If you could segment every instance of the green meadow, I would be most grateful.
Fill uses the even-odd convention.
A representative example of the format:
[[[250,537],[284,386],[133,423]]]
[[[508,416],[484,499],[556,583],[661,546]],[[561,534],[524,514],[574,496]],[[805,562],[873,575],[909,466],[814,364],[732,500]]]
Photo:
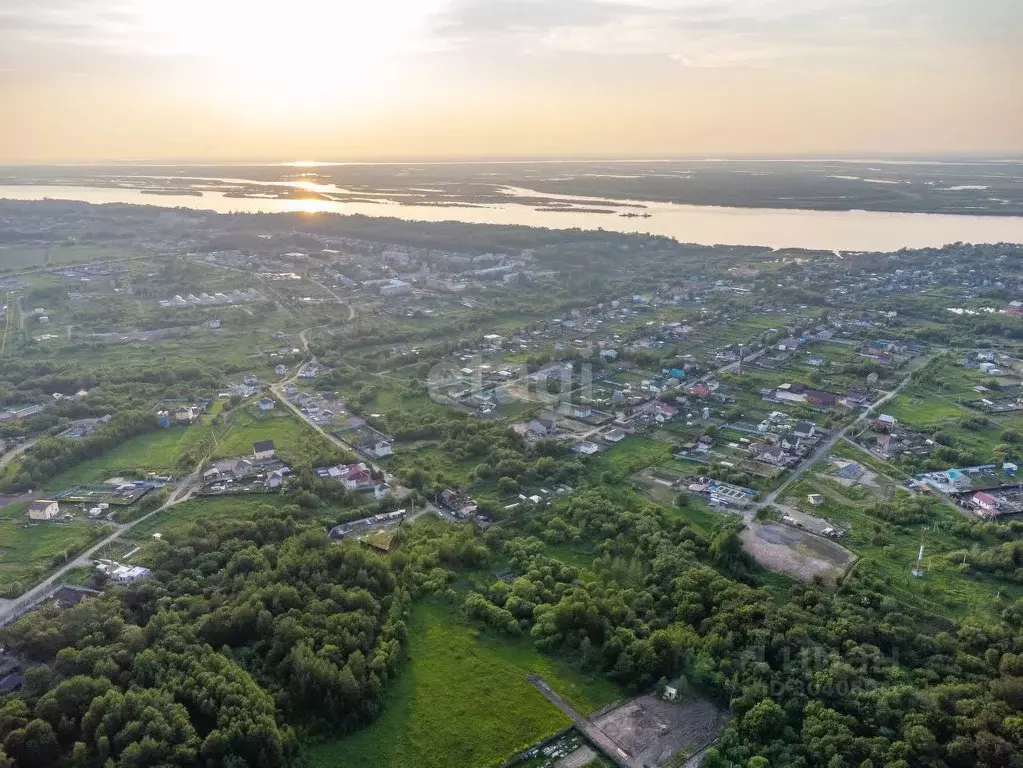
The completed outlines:
[[[493,768],[512,756],[571,724],[569,718],[554,706],[527,680],[527,674],[540,674],[581,712],[591,712],[615,700],[619,693],[609,682],[596,678],[586,678],[565,663],[539,654],[527,639],[494,638],[461,620],[455,607],[429,601],[414,608],[410,628],[410,658],[387,697],[380,720],[348,737],[322,743],[309,748],[309,765],[314,768]]]

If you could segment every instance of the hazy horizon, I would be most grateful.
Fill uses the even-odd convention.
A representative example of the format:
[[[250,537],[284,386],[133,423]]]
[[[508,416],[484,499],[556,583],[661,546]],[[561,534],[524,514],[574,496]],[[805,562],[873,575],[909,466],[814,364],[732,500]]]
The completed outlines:
[[[545,156],[519,155],[499,156],[436,156],[427,158],[407,157],[370,157],[355,159],[281,159],[272,157],[238,158],[225,157],[193,158],[154,157],[146,158],[101,158],[77,161],[0,161],[0,167],[18,168],[45,167],[127,167],[152,167],[199,166],[308,168],[371,165],[430,165],[605,164],[740,163],[797,163],[814,162],[859,164],[868,163],[891,164],[931,164],[954,165],[1023,163],[1023,149],[1017,152],[933,153],[915,155],[910,153],[875,153],[871,156],[811,154],[761,155],[746,154],[707,156],[700,155],[667,157],[619,156],[615,155]]]
[[[265,162],[279,158],[339,158],[342,163],[573,159],[754,159],[775,156],[833,159],[897,156],[1013,156],[1023,152],[1023,57],[1015,37],[1023,26],[1023,4],[1010,0],[421,0],[246,2],[240,0],[6,0],[0,14],[0,96],[11,119],[0,125],[0,164]]]

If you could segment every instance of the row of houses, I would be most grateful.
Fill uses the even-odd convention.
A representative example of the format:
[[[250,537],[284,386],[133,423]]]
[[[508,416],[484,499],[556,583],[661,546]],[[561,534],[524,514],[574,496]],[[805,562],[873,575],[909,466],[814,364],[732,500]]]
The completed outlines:
[[[450,510],[457,516],[464,518],[468,518],[477,512],[478,508],[476,501],[469,497],[452,489],[446,489],[439,494],[437,501],[440,505]]]
[[[322,467],[315,470],[319,477],[337,482],[350,491],[361,492],[373,492],[375,498],[380,499],[387,495],[390,491],[389,486],[374,476],[374,471],[364,463],[349,463],[326,467]]]

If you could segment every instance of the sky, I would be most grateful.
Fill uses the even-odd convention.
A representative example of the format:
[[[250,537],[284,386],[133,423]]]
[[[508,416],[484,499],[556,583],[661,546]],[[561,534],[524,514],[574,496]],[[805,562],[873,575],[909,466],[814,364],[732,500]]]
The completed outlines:
[[[0,0],[0,163],[129,161],[392,160],[503,158],[647,158],[788,155],[816,157],[982,153],[1020,156],[1023,151],[1023,2],[1017,0],[284,0]]]

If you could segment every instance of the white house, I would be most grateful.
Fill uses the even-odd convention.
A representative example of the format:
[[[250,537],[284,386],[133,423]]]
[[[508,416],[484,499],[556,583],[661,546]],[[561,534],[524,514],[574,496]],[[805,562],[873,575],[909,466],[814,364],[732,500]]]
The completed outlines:
[[[57,501],[49,500],[37,500],[30,503],[28,514],[30,519],[37,520],[51,520],[58,516],[59,512],[59,505]]]
[[[586,440],[582,440],[574,443],[572,450],[577,453],[583,455],[592,455],[598,452],[599,448],[595,443]]]
[[[621,428],[613,428],[604,435],[604,440],[611,443],[618,443],[625,439],[626,434]]]
[[[139,566],[134,566],[124,565],[111,561],[101,560],[96,562],[96,566],[98,570],[105,574],[116,584],[130,584],[136,581],[147,578],[151,575],[150,569]]]
[[[375,458],[380,459],[390,457],[394,453],[390,442],[386,440],[381,439],[373,442],[361,449],[367,454]]]

